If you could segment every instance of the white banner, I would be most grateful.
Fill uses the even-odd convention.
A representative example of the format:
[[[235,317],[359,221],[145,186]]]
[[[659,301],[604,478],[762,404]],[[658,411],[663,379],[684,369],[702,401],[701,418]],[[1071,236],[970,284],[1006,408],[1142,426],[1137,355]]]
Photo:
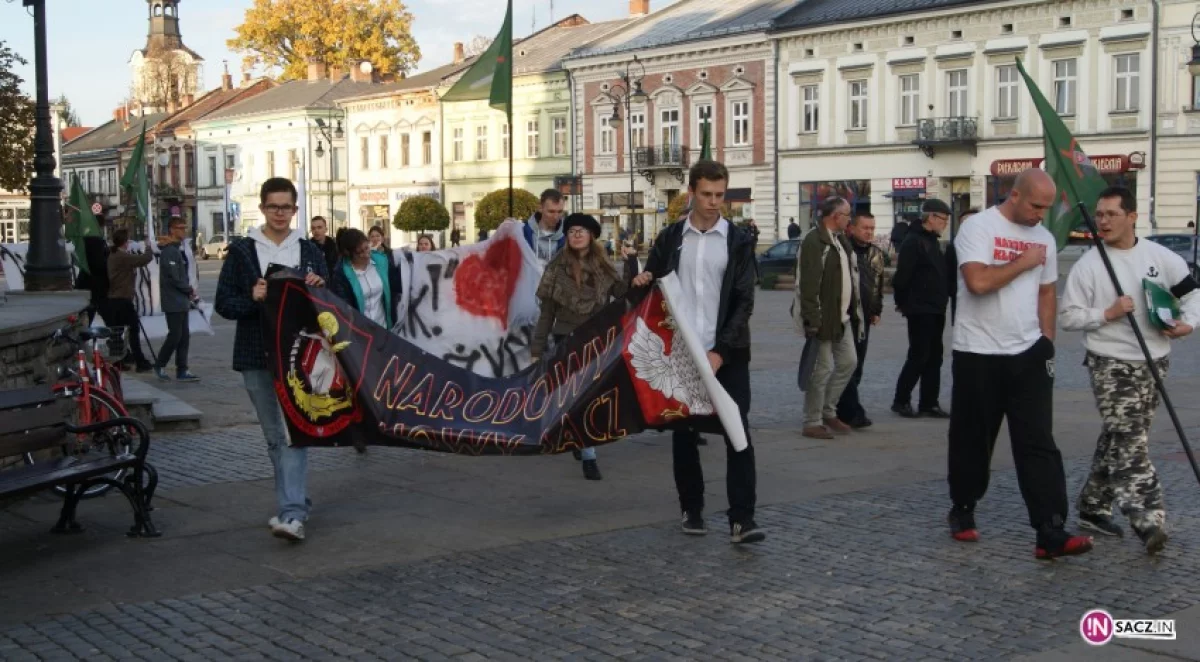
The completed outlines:
[[[530,344],[540,311],[536,293],[542,270],[524,237],[521,222],[507,221],[485,241],[473,245],[428,252],[415,252],[404,248],[393,251],[395,261],[400,267],[403,282],[401,295],[396,298],[396,323],[393,332],[431,354],[483,376],[497,377],[515,374],[531,364]]]
[[[151,263],[138,269],[135,281],[134,300],[146,336],[153,340],[165,338],[167,333],[166,319],[161,309],[158,260],[157,255]],[[24,267],[29,244],[0,244],[0,261],[3,265],[9,291],[24,291]],[[189,315],[189,326],[192,334],[213,335],[211,324],[213,304],[202,302]],[[190,268],[189,278],[194,288],[198,288],[198,266],[189,242],[185,242],[184,252],[188,257]],[[72,262],[72,281],[78,275],[78,269],[73,245],[68,241],[67,250]],[[129,244],[130,252],[140,254],[145,248],[143,242],[131,242]],[[104,321],[98,314],[92,326],[104,326]]]

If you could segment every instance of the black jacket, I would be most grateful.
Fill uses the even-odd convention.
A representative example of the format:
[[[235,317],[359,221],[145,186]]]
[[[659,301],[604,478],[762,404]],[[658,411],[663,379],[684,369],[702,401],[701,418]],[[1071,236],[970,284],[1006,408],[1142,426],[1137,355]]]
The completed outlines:
[[[716,341],[713,351],[721,356],[723,362],[750,360],[750,338],[749,321],[753,312],[755,291],[756,267],[754,256],[754,243],[750,233],[730,223],[727,237],[728,261],[722,281],[717,328]],[[645,268],[657,279],[677,270],[681,252],[684,222],[675,222],[663,229],[656,239],[650,251]]]
[[[85,254],[89,271],[79,268],[75,283],[75,289],[91,291],[90,304],[96,306],[102,303],[107,299],[110,286],[107,265],[109,254],[109,248],[105,240],[100,237],[89,236],[84,238],[84,244]]]
[[[897,270],[893,278],[896,303],[904,315],[932,314],[945,315],[948,301],[948,284],[946,259],[940,248],[938,235],[920,226],[913,226],[904,241],[899,252]]]
[[[955,320],[957,305],[958,277],[959,272],[956,249],[952,240],[948,245],[945,253],[947,272],[947,290],[950,302],[951,320],[952,326]]]
[[[319,243],[314,240],[309,240],[321,250],[324,256],[328,272],[332,275],[335,267],[340,259],[335,240],[331,237],[327,236],[324,243]]]

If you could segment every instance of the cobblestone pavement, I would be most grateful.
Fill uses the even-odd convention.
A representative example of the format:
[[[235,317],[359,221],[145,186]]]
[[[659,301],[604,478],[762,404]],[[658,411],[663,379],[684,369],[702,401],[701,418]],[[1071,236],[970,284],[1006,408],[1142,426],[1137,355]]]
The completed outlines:
[[[1200,542],[1195,514],[1177,508],[1168,515],[1176,536],[1158,560],[1148,559],[1133,541],[1101,540],[1091,556],[1048,563],[1032,559],[1032,539],[1011,471],[998,474],[979,512],[984,541],[977,545],[954,544],[944,532],[944,483],[937,481],[764,508],[758,517],[772,535],[760,546],[739,549],[727,544],[719,517],[710,515],[711,535],[701,540],[680,535],[672,523],[491,550],[317,578],[139,604],[117,605],[0,630],[0,660],[126,659],[169,660],[256,659],[370,660],[383,659],[761,659],[1000,659],[1052,649],[1076,641],[1078,620],[1087,609],[1103,607],[1120,616],[1152,618],[1196,604],[1200,581],[1189,558]],[[1159,464],[1170,496],[1195,490],[1186,464],[1160,457]],[[1081,477],[1085,464],[1074,461],[1068,475]]]

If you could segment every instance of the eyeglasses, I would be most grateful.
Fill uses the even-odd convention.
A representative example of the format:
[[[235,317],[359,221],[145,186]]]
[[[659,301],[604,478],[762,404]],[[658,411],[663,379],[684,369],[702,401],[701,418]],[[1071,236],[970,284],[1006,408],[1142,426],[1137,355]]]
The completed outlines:
[[[290,214],[295,212],[299,208],[294,205],[285,205],[267,204],[262,206],[263,211],[268,214]]]
[[[581,236],[590,234],[590,231],[585,228],[576,226],[571,228],[568,232],[568,236]]]

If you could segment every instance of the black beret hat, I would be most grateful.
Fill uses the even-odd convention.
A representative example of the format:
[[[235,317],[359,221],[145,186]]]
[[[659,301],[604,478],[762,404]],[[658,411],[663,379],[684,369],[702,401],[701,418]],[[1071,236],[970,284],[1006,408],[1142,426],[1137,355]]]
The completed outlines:
[[[601,227],[599,223],[593,216],[579,213],[573,213],[566,218],[564,223],[563,230],[564,235],[570,232],[571,228],[576,226],[584,228],[591,232],[594,240],[599,239],[601,232]]]
[[[927,214],[932,213],[943,214],[948,216],[952,214],[950,207],[944,202],[939,199],[932,198],[926,200],[922,206],[922,213]]]

